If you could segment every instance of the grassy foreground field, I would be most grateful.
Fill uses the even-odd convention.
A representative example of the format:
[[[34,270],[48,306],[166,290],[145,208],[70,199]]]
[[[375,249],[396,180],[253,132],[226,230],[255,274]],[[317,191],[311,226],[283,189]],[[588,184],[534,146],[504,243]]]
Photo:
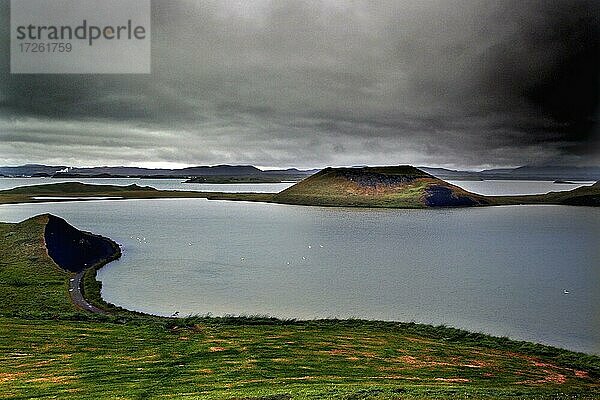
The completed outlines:
[[[71,274],[61,269],[48,257],[43,238],[46,215],[15,224],[0,224],[0,398],[32,398],[41,397],[94,399],[103,398],[141,399],[146,398],[228,399],[387,399],[440,398],[496,399],[501,398],[545,399],[600,398],[600,357],[446,328],[414,324],[350,320],[288,321],[264,318],[215,318],[199,317],[172,319],[140,315],[117,309],[109,316],[81,312],[71,303],[67,290]],[[86,285],[86,297],[99,303],[99,285]]]

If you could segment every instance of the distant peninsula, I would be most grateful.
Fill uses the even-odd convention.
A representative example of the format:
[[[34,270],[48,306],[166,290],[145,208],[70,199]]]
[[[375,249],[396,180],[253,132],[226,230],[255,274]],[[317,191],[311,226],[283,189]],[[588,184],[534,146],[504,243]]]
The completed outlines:
[[[209,176],[199,176],[191,178],[182,183],[216,184],[245,184],[268,183],[296,182],[306,177],[308,175],[292,175],[262,174],[263,175],[245,176],[231,176],[227,175]]]
[[[241,183],[272,182],[276,180],[300,180],[316,173],[322,169],[299,169],[295,168],[279,169],[263,169],[250,165],[227,165],[195,166],[176,169],[162,168],[147,168],[131,166],[101,166],[91,167],[51,166],[36,164],[28,164],[17,166],[0,166],[0,177],[17,177],[21,178],[34,177],[63,178],[135,178],[158,179],[198,179],[200,183]],[[514,168],[499,168],[479,170],[457,170],[444,168],[424,166],[417,167],[422,171],[441,179],[448,180],[468,180],[472,181],[495,180],[585,181],[600,181],[600,166],[583,166],[527,165]],[[232,182],[237,179],[241,182]]]
[[[127,178],[164,179],[187,179],[186,183],[273,183],[285,181],[298,181],[319,171],[314,169],[310,170],[300,170],[295,168],[281,169],[262,169],[249,165],[230,165],[196,166],[177,169],[132,167],[118,166],[84,167],[49,166],[33,164],[29,164],[21,166],[0,167],[0,172],[4,177],[35,178],[45,177],[50,178],[83,178],[88,179]]]
[[[128,199],[175,198],[204,198],[212,200],[252,201],[287,204],[338,207],[402,208],[432,208],[532,204],[548,204],[590,206],[600,206],[600,183],[568,191],[552,192],[546,194],[517,196],[484,196],[469,192],[414,167],[406,166],[395,166],[347,168],[327,168],[278,193],[237,193],[161,190],[135,185],[124,186],[108,185],[92,185],[75,182],[26,186],[8,190],[0,191],[0,204],[35,202],[109,199],[113,200]]]

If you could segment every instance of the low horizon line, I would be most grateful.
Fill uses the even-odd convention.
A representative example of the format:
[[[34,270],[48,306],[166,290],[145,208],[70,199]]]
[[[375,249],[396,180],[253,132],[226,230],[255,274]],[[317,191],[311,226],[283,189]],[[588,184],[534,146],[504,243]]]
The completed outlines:
[[[14,168],[31,166],[59,167],[81,169],[90,168],[135,168],[153,170],[181,170],[190,168],[215,167],[223,166],[234,167],[253,167],[263,171],[283,171],[293,169],[301,171],[312,170],[321,170],[327,168],[350,168],[373,167],[380,167],[406,165],[418,168],[426,168],[473,172],[480,172],[485,170],[504,169],[514,169],[526,167],[545,168],[543,167],[560,168],[600,168],[600,165],[548,164],[534,165],[536,164],[528,164],[504,166],[472,167],[464,167],[432,165],[418,165],[406,163],[390,164],[365,164],[343,165],[328,165],[317,167],[301,167],[291,166],[281,167],[257,165],[244,163],[236,164],[181,164],[177,167],[168,165],[168,162],[163,166],[144,166],[144,163],[133,165],[95,165],[77,166],[62,164],[64,165],[57,165],[33,162],[15,165],[0,165],[0,168]]]

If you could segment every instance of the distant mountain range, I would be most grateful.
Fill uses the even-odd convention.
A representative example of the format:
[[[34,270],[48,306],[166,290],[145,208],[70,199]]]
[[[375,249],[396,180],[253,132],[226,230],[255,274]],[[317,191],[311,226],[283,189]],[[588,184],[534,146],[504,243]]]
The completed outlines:
[[[63,170],[67,168],[66,166],[50,166],[35,164],[26,164],[28,165],[16,166],[8,166],[0,167],[0,175],[7,177],[21,177],[44,176],[51,176],[57,172]]]
[[[422,170],[438,178],[446,180],[543,180],[547,181],[564,180],[587,181],[596,181],[600,180],[600,167],[548,166],[523,166],[516,168],[490,169],[479,171],[463,171],[440,168],[418,167]]]
[[[304,178],[320,170],[299,170],[294,168],[282,170],[264,170],[248,165],[234,165],[200,166],[177,169],[155,169],[135,167],[125,167],[121,166],[113,167],[108,166],[84,168],[29,164],[24,166],[6,167],[0,167],[0,175],[7,177],[38,177],[42,176],[58,178],[108,178],[112,177],[159,178],[183,178],[206,177],[252,177],[258,180],[262,177],[269,180],[278,179],[291,179]]]
[[[42,176],[60,178],[74,177],[87,178],[133,177],[173,178],[226,177],[246,178],[250,181],[260,181],[263,177],[265,181],[290,180],[302,179],[320,171],[319,169],[301,170],[295,168],[280,170],[263,170],[250,165],[233,165],[199,166],[177,169],[157,169],[119,166],[115,167],[104,166],[100,167],[82,168],[62,166],[51,166],[34,164],[19,166],[0,167],[0,175],[8,177],[37,177]],[[585,167],[563,166],[523,166],[516,168],[489,169],[480,171],[470,171],[454,170],[441,168],[419,167],[419,169],[438,178],[446,180],[543,180],[552,181],[556,180],[593,181],[600,181],[600,167],[595,166]]]

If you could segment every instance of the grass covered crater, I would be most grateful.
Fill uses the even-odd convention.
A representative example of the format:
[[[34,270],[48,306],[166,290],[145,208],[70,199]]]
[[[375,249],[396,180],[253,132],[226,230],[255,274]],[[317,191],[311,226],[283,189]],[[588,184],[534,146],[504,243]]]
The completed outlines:
[[[482,196],[470,193],[422,171],[414,167],[405,165],[392,167],[332,168],[327,168],[291,187],[277,194],[273,198],[275,202],[294,204],[333,206],[353,206],[376,207],[409,208],[444,207],[487,205],[492,204]]]

